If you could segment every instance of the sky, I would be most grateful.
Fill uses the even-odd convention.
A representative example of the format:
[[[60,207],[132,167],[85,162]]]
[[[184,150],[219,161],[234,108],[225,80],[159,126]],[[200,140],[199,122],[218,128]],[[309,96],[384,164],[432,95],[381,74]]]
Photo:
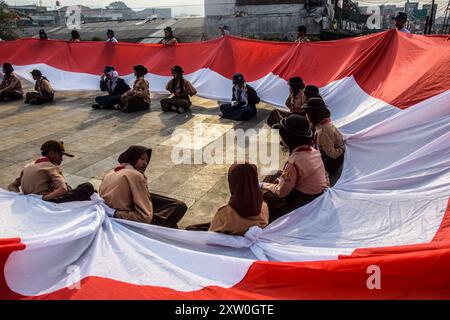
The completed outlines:
[[[184,13],[189,14],[197,14],[204,15],[204,8],[203,6],[204,0],[120,0],[126,3],[128,7],[132,8],[135,11],[153,7],[171,7],[173,15],[179,15]],[[59,0],[61,5],[61,6],[82,4],[94,8],[103,7],[116,0]],[[12,5],[35,4],[40,0],[6,0],[7,3]],[[55,4],[56,0],[41,0],[44,6],[51,6]]]

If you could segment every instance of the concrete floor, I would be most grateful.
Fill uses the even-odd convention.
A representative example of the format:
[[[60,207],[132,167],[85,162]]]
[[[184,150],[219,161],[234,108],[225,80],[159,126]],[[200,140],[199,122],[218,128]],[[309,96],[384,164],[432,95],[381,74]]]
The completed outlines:
[[[128,114],[110,110],[95,110],[90,107],[98,92],[57,92],[54,103],[41,106],[32,106],[19,102],[0,103],[0,188],[5,188],[20,172],[24,165],[40,156],[40,147],[46,140],[55,139],[64,141],[67,150],[75,155],[74,159],[65,157],[61,168],[70,185],[75,186],[80,183],[90,181],[97,189],[105,173],[117,165],[117,156],[133,143],[153,147],[152,159],[146,172],[151,192],[158,193],[185,201],[189,209],[179,225],[183,227],[196,223],[209,222],[217,209],[228,201],[229,193],[227,178],[228,165],[235,159],[233,151],[236,144],[225,144],[225,135],[234,129],[246,129],[255,128],[260,135],[266,128],[271,133],[265,121],[272,107],[262,103],[258,105],[258,116],[247,122],[235,122],[219,118],[217,102],[197,97],[193,97],[191,111],[181,115],[174,113],[162,113],[160,107],[161,94],[152,96],[151,111]],[[183,151],[198,161],[194,163],[180,164],[174,163],[172,154],[181,146],[175,142],[189,136],[199,138],[200,142],[194,145],[182,141]],[[227,158],[227,162],[212,163],[195,157],[223,141],[221,149]],[[281,153],[277,135],[265,143],[279,159],[274,169],[281,167],[287,155]],[[239,149],[248,157],[253,151],[248,147]],[[203,122],[204,131],[200,133],[194,128]],[[23,81],[26,91],[31,90],[31,85]],[[265,167],[259,158],[256,162],[259,168]],[[211,155],[217,155],[217,148]],[[180,132],[179,128],[187,131]]]

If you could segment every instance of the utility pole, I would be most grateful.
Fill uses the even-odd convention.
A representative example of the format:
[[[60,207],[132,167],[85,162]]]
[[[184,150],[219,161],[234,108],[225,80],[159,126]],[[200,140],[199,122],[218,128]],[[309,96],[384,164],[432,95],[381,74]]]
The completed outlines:
[[[432,28],[434,22],[433,18],[434,12],[435,0],[432,0],[430,16],[428,22],[428,28],[427,27],[425,30],[425,34],[431,34]],[[427,33],[427,28],[428,30],[428,32]]]

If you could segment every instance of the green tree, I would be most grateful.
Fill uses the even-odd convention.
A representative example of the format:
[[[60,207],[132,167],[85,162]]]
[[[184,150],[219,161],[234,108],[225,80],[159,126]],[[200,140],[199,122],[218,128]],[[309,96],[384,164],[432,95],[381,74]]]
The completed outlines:
[[[32,19],[24,13],[14,10],[10,9],[6,3],[2,0],[0,0],[0,38],[4,40],[12,40],[18,37],[15,32],[17,28],[17,24],[16,19],[21,18]]]

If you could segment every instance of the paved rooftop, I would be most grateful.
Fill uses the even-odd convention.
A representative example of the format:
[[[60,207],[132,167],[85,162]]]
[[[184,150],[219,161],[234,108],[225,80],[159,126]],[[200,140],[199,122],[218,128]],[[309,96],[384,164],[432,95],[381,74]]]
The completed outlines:
[[[197,97],[193,98],[192,112],[180,115],[175,113],[161,113],[159,101],[163,95],[152,95],[151,111],[126,114],[111,110],[95,110],[90,107],[94,98],[100,92],[66,92],[58,91],[54,103],[41,106],[29,106],[20,101],[0,104],[0,187],[5,188],[20,172],[24,165],[40,156],[40,147],[45,140],[53,139],[64,140],[67,150],[75,154],[74,158],[65,157],[62,166],[62,170],[70,185],[75,186],[80,183],[90,181],[97,189],[105,173],[117,165],[117,156],[132,144],[142,144],[153,148],[153,155],[146,173],[151,192],[162,194],[185,201],[189,209],[180,223],[180,228],[195,223],[209,222],[219,206],[227,203],[229,195],[227,179],[228,164],[209,164],[200,161],[196,164],[176,164],[171,160],[175,142],[172,138],[175,129],[182,128],[193,134],[199,134],[194,129],[201,121],[205,129],[199,144],[194,146],[186,145],[187,150],[211,150],[212,145],[225,139],[226,134],[230,129],[267,128],[265,121],[272,107],[262,103],[258,105],[259,111],[257,117],[247,122],[235,122],[218,118],[218,102]],[[273,144],[280,158],[278,168],[282,165],[287,155],[280,154],[278,138]],[[233,158],[232,147],[224,143],[223,153]],[[24,80],[25,91],[31,90],[31,85]],[[266,145],[271,148],[270,138]],[[244,153],[249,154],[248,147]]]

